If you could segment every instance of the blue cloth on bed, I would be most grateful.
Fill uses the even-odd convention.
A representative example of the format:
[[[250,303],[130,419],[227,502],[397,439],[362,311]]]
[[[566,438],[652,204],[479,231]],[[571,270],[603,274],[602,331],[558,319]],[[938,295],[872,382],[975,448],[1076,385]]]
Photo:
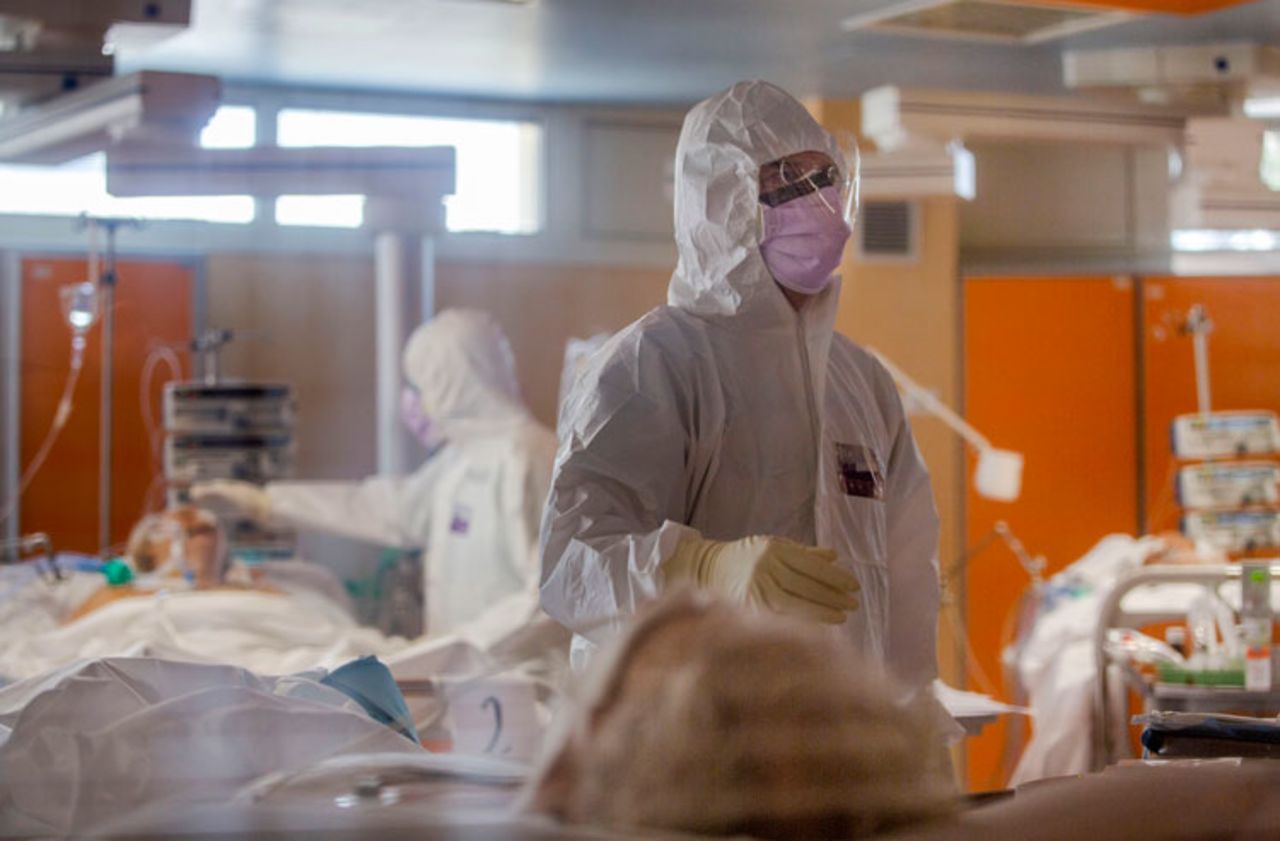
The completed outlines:
[[[403,696],[389,669],[374,656],[366,656],[345,664],[326,675],[320,682],[342,692],[360,704],[373,719],[382,723],[415,742],[419,741],[415,726]]]

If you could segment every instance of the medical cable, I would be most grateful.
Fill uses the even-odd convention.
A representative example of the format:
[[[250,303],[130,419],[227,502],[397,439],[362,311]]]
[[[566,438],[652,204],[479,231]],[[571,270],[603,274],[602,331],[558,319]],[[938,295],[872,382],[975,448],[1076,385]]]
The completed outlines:
[[[971,637],[960,621],[955,610],[943,610],[942,614],[946,615],[957,640],[961,642],[965,650],[965,671],[975,682],[982,691],[995,697],[1001,694],[990,677],[981,666],[971,642]]]
[[[1028,639],[1044,597],[1043,581],[1033,581],[1022,592],[1007,612],[1003,621],[999,646],[1004,673],[1007,695],[1013,703],[1023,706],[1028,706],[1027,693],[1019,678],[1018,665],[1022,649]],[[1003,784],[1011,778],[1027,742],[1027,719],[1006,721],[1000,760],[996,770],[1000,780],[991,781],[992,785]]]
[[[1004,654],[1014,640],[1015,628],[1030,606],[1032,610],[1038,604],[1042,592],[1047,561],[1043,556],[1031,556],[1006,521],[995,522],[991,530],[970,547],[950,567],[943,579],[944,592],[950,603],[943,610],[955,636],[964,648],[964,673],[984,692],[994,697],[1012,697],[1018,701],[1018,687],[1008,687],[1009,668]],[[954,606],[955,586],[961,576],[967,572],[971,562],[997,542],[1004,542],[1030,580],[1028,585],[1003,618],[998,648],[1004,668],[1003,690],[996,687],[996,683],[981,665],[968,630],[959,620]],[[985,783],[990,786],[998,785],[1011,776],[1014,753],[1015,726],[1010,724],[1004,728],[999,762]]]
[[[1147,515],[1147,521],[1143,524],[1145,532],[1150,533],[1153,528],[1159,528],[1162,521],[1172,506],[1176,506],[1176,495],[1175,486],[1179,469],[1176,461],[1171,461],[1166,472],[1165,482],[1155,500],[1155,504]]]
[[[151,480],[144,495],[140,517],[158,508],[154,499],[157,489],[162,487],[164,478],[161,456],[163,441],[162,429],[156,422],[153,412],[153,403],[151,399],[152,379],[159,362],[168,365],[172,380],[182,380],[181,361],[171,346],[162,344],[155,347],[149,352],[141,371],[139,391],[140,410],[148,443],[148,451],[153,472]]]
[[[153,414],[153,402],[151,398],[152,378],[158,363],[162,362],[168,365],[172,379],[180,380],[182,376],[182,363],[171,346],[162,344],[152,349],[145,360],[140,377],[140,391],[139,395],[141,414],[149,445],[149,450],[153,465],[159,464],[163,439]]]
[[[47,459],[53,447],[69,418],[73,405],[72,397],[83,367],[85,343],[84,336],[78,333],[73,337],[70,369],[52,421],[43,441],[21,476],[17,488],[10,499],[0,511],[0,524],[4,523],[16,512],[19,501]]]
[[[970,562],[983,553],[998,540],[1004,542],[1028,576],[1033,584],[1043,583],[1043,575],[1047,561],[1043,556],[1032,556],[1005,520],[997,520],[991,530],[965,551],[963,555],[952,564],[943,581],[945,586],[953,586],[957,578],[968,570]]]

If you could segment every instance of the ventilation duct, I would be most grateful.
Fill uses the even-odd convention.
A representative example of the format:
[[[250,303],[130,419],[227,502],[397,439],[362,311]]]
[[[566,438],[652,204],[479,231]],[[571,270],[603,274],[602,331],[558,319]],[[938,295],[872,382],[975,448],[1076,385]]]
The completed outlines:
[[[1064,84],[1070,88],[1130,88],[1142,90],[1158,89],[1173,93],[1181,89],[1209,86],[1246,87],[1264,80],[1280,80],[1280,49],[1248,43],[1228,43],[1192,46],[1148,47],[1099,50],[1068,50],[1063,53]]]
[[[895,262],[914,261],[918,256],[918,242],[917,203],[908,201],[888,201],[877,200],[866,202],[861,209],[858,224],[858,256],[862,262]]]

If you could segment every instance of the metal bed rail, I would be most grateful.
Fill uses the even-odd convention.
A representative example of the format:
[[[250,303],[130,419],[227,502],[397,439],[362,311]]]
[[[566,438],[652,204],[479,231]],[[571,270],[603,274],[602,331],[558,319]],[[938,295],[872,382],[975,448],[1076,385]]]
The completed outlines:
[[[1241,580],[1242,566],[1238,564],[1205,566],[1193,565],[1149,566],[1140,568],[1121,578],[1103,602],[1094,636],[1094,651],[1097,674],[1094,696],[1093,768],[1100,771],[1116,758],[1117,746],[1112,738],[1111,703],[1111,661],[1106,649],[1108,631],[1113,628],[1136,628],[1153,623],[1173,621],[1185,618],[1185,611],[1176,608],[1130,611],[1123,608],[1124,598],[1133,591],[1146,586],[1169,584],[1198,584],[1217,593],[1225,583]],[[1280,692],[1246,692],[1243,688],[1186,686],[1174,687],[1163,693],[1175,709],[1239,707],[1259,711],[1273,707],[1280,708]],[[1266,559],[1251,563],[1269,563],[1273,582],[1280,582],[1280,560]]]

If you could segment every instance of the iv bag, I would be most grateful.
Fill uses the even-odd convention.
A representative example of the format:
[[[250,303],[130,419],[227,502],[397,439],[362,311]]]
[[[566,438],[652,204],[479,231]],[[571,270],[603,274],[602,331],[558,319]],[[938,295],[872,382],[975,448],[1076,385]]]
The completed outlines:
[[[65,286],[60,289],[60,298],[64,318],[75,335],[85,334],[97,319],[99,309],[97,288],[94,283],[87,281],[77,284]]]

